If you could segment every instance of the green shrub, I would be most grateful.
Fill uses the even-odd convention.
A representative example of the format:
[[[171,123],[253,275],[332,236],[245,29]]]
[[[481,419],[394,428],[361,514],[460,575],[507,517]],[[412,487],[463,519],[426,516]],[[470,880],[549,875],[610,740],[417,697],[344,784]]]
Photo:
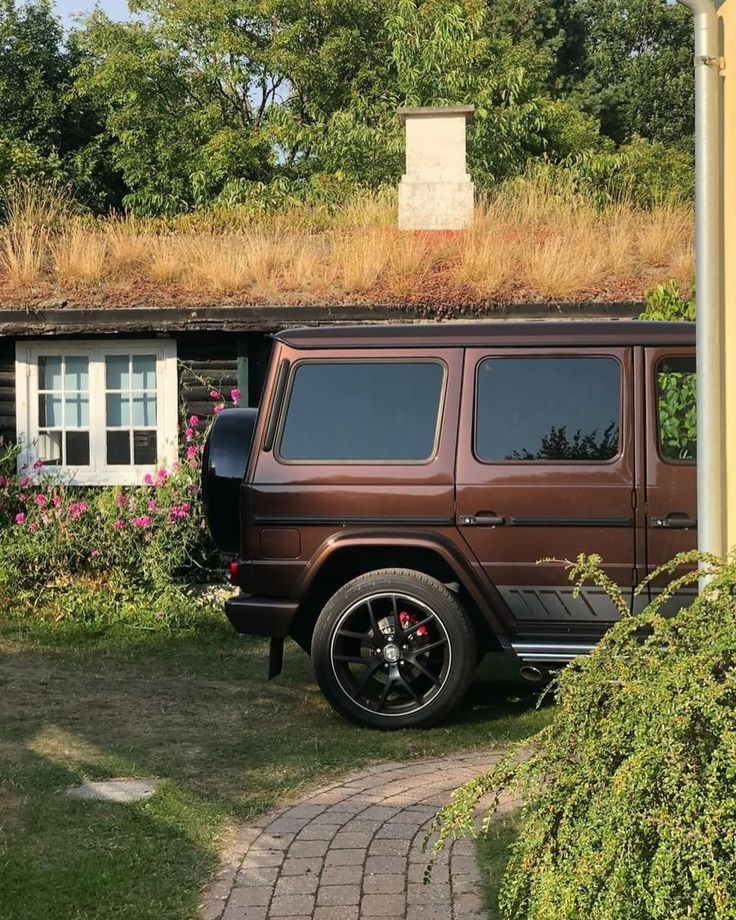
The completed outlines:
[[[646,293],[646,310],[639,316],[639,320],[662,321],[696,321],[696,304],[694,298],[688,298],[680,290],[678,283],[674,279],[666,283],[657,285]]]
[[[442,839],[470,830],[475,806],[483,795],[511,787],[523,797],[520,829],[500,891],[501,915],[512,920],[722,920],[736,917],[736,560],[722,566],[710,558],[705,569],[715,576],[693,604],[667,619],[658,612],[663,595],[638,616],[627,616],[627,603],[601,571],[599,557],[580,557],[571,570],[578,587],[588,579],[609,590],[623,617],[588,658],[578,659],[565,668],[555,683],[556,707],[553,722],[536,736],[531,756],[520,763],[518,750],[493,771],[461,789],[439,818]],[[667,569],[699,559],[697,552],[679,556]],[[694,582],[698,572],[689,571],[672,585]]]
[[[206,531],[200,503],[200,463],[205,434],[199,419],[193,416],[185,422],[183,432],[183,457],[170,469],[160,469],[146,476],[141,487],[78,488],[41,475],[40,463],[16,473],[19,447],[0,443],[0,609],[7,614],[101,622],[120,620],[180,625],[195,616],[202,602],[196,584],[208,578],[220,561]],[[219,406],[225,402],[216,390]]]

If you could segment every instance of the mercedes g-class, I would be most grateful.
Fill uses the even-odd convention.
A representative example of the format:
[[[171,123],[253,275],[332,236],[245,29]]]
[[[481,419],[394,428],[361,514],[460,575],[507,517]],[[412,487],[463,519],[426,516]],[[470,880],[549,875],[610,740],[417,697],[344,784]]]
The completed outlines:
[[[515,657],[524,677],[536,679],[592,648],[618,614],[603,591],[591,587],[575,597],[563,566],[545,558],[573,559],[581,552],[601,554],[607,573],[634,599],[632,587],[656,566],[696,544],[694,324],[615,321],[549,321],[399,325],[297,329],[276,334],[260,409],[222,411],[211,430],[204,457],[203,490],[209,528],[221,551],[235,555],[230,578],[242,591],[226,603],[226,614],[239,633],[272,637],[270,675],[280,671],[284,637],[290,636],[311,654],[317,682],[334,708],[353,721],[386,728],[434,724],[462,700],[480,657],[493,649]]]

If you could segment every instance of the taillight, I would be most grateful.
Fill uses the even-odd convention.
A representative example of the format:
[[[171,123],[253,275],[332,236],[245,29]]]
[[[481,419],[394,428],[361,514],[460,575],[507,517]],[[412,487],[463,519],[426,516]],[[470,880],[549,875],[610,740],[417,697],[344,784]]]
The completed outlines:
[[[229,563],[230,579],[230,583],[233,585],[237,585],[238,574],[239,564],[236,560]]]

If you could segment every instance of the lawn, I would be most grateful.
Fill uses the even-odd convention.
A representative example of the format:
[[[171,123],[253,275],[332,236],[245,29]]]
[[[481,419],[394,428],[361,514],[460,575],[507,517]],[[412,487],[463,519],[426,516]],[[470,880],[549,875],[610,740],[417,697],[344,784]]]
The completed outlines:
[[[245,820],[361,764],[386,759],[409,759],[489,745],[530,735],[547,721],[549,712],[536,710],[534,697],[525,690],[487,679],[497,666],[488,659],[462,708],[450,722],[433,730],[380,733],[349,726],[330,711],[312,680],[308,658],[295,648],[288,650],[284,675],[269,685],[265,679],[267,645],[261,640],[238,640],[218,618],[182,634],[145,630],[0,626],[0,910],[3,920],[84,920],[194,918],[199,892],[218,865],[218,854],[235,822]],[[65,796],[66,788],[82,780],[121,776],[156,776],[164,780],[153,798],[133,806],[81,801]]]
[[[499,889],[510,854],[510,849],[515,839],[519,829],[518,813],[512,812],[498,815],[491,823],[487,834],[478,838],[477,843],[478,858],[485,883],[485,898],[488,915],[488,920],[501,920],[502,916],[498,904]]]

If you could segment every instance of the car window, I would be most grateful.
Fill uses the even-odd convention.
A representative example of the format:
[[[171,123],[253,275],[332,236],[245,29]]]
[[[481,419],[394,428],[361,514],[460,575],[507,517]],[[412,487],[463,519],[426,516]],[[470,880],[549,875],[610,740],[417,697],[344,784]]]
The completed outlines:
[[[656,367],[659,448],[662,457],[666,460],[695,462],[697,449],[696,406],[696,380],[694,356],[665,357]]]
[[[302,362],[294,371],[279,451],[280,459],[295,462],[419,462],[429,460],[435,453],[445,372],[444,365],[436,361],[334,361],[330,362]]]
[[[475,451],[479,459],[488,462],[578,461],[603,462],[613,459],[619,453],[619,427],[621,411],[621,370],[617,360],[606,357],[493,357],[480,362],[477,373]]]

